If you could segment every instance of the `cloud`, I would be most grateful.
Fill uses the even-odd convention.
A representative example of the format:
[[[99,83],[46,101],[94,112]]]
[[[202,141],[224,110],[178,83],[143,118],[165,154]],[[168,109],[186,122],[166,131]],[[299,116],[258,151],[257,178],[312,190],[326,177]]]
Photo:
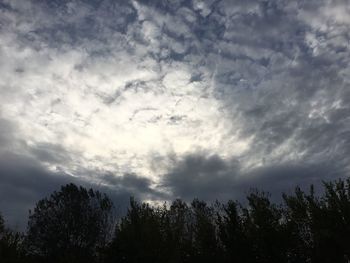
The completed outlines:
[[[306,2],[281,0],[277,1],[192,1],[168,0],[156,5],[151,1],[79,1],[4,1],[0,6],[0,67],[2,74],[0,81],[0,142],[2,158],[18,158],[24,170],[30,169],[49,178],[65,178],[70,175],[77,179],[97,184],[105,184],[121,193],[138,195],[142,199],[169,199],[172,195],[190,200],[194,195],[205,199],[226,198],[232,191],[236,195],[250,185],[262,186],[276,192],[288,185],[349,175],[350,133],[350,105],[349,35],[350,23],[347,15],[348,5],[346,1],[311,0]],[[34,187],[32,181],[25,181],[29,188]],[[32,162],[35,169],[28,166]]]
[[[58,188],[62,185],[71,182],[78,182],[80,181],[65,174],[53,173],[48,171],[37,163],[35,159],[29,158],[24,156],[12,154],[1,153],[0,164],[0,172],[1,180],[0,182],[1,204],[0,208],[6,220],[13,226],[20,228],[21,230],[25,229],[29,209],[33,209],[36,202]]]
[[[13,124],[9,121],[5,119],[0,118],[0,145],[2,149],[8,146],[11,141],[11,139],[13,136],[14,129]]]
[[[0,200],[0,210],[5,218],[11,226],[20,230],[25,230],[27,222],[29,210],[33,209],[37,201],[49,195],[54,191],[58,190],[64,184],[72,183],[104,192],[111,198],[114,203],[116,210],[118,216],[122,215],[127,207],[130,196],[134,196],[138,199],[143,200],[147,198],[165,197],[151,188],[149,179],[126,174],[122,177],[117,177],[112,174],[102,176],[94,171],[89,171],[94,177],[99,176],[100,182],[95,182],[92,180],[86,180],[82,175],[79,177],[74,177],[60,170],[50,171],[44,167],[34,158],[18,154],[1,153],[0,158]],[[85,176],[90,173],[86,173]]]
[[[89,170],[88,168],[76,167],[74,176],[65,171],[65,167],[71,160],[72,153],[68,152],[59,145],[49,144],[28,144],[17,135],[19,135],[16,131],[16,125],[10,121],[0,117],[0,210],[5,219],[11,227],[23,231],[26,229],[28,216],[28,212],[34,208],[37,201],[49,195],[54,191],[58,190],[64,184],[72,183],[104,192],[111,198],[114,203],[116,210],[118,216],[122,215],[127,207],[130,196],[134,196],[138,199],[143,200],[147,198],[150,200],[169,198],[163,193],[154,189],[153,183],[150,179],[130,174],[125,174],[121,177],[110,172],[95,170]]]
[[[219,148],[221,137],[215,138],[212,134],[222,134],[224,126],[231,125],[226,118],[218,118],[221,114],[217,100],[206,90],[211,76],[205,65],[200,66],[202,58],[198,52],[201,48],[196,36],[191,36],[190,24],[144,4],[135,2],[120,4],[120,10],[112,2],[106,1],[102,4],[95,2],[78,2],[52,3],[48,1],[38,5],[28,2],[27,6],[21,6],[16,2],[8,2],[3,21],[7,29],[1,32],[6,53],[2,53],[3,61],[10,60],[12,64],[3,64],[4,76],[1,89],[5,96],[2,107],[7,119],[16,119],[18,130],[26,142],[36,146],[37,150],[48,144],[60,145],[60,149],[70,154],[65,169],[73,174],[76,166],[94,166],[93,169],[113,170],[119,174],[136,172],[150,176],[150,171],[146,162],[152,152],[159,151],[165,156],[170,152],[185,153],[193,147]],[[247,142],[233,136],[230,143],[246,147]],[[187,18],[190,13],[196,18],[195,12],[185,8],[178,10],[182,16],[185,9]],[[181,125],[173,125],[173,116],[181,116]],[[115,17],[121,17],[121,21],[113,22]],[[225,149],[225,154],[231,154],[230,149]],[[202,131],[198,137],[198,129]],[[203,140],[209,145],[204,146]],[[14,92],[7,92],[11,88]],[[72,17],[72,13],[78,14]],[[51,22],[41,23],[47,20]]]
[[[121,176],[116,176],[110,173],[108,173],[102,176],[101,175],[102,182],[106,182],[108,186],[117,191],[124,191],[128,192],[129,196],[133,196],[143,200],[146,199],[152,200],[157,198],[159,199],[163,198],[168,198],[165,193],[163,193],[154,188],[154,182],[148,178],[139,176],[135,174],[125,174]]]
[[[282,193],[292,193],[297,185],[308,192],[311,185],[315,186],[316,191],[322,191],[323,181],[328,181],[346,177],[346,171],[333,162],[314,163],[300,162],[288,162],[272,165],[268,165],[248,171],[242,170],[239,161],[235,160],[225,160],[216,155],[211,155],[203,152],[201,153],[193,154],[179,158],[173,158],[172,164],[168,167],[168,171],[162,179],[162,186],[169,190],[171,198],[181,198],[187,201],[197,198],[211,202],[217,200],[221,201],[232,200],[237,200],[244,203],[247,194],[253,189],[265,191],[270,193],[273,200],[279,202],[282,200]]]
[[[239,163],[233,161],[229,162],[224,161],[223,159],[216,155],[207,155],[203,153],[201,154],[193,154],[179,159],[175,159],[170,171],[165,175],[162,181],[163,186],[169,189],[174,198],[182,198],[185,200],[189,201],[195,198],[199,198],[207,200],[213,200],[225,197],[228,198],[233,190],[237,176],[239,172]]]

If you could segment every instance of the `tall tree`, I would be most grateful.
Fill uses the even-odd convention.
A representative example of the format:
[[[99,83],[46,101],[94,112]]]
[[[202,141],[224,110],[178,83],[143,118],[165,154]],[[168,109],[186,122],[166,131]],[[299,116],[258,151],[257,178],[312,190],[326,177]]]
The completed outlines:
[[[69,184],[60,188],[60,191],[54,193],[38,202],[33,212],[30,212],[28,225],[28,229],[26,241],[28,254],[39,258],[46,262],[82,262],[80,261],[93,262],[97,258],[99,249],[104,246],[110,233],[112,222],[112,209],[113,205],[110,199],[106,195],[94,190],[76,186],[73,184]]]
[[[283,194],[283,199],[285,204],[284,207],[285,224],[287,231],[288,235],[288,239],[289,249],[288,256],[289,262],[293,263],[304,262],[311,262],[314,248],[314,239],[313,230],[315,230],[313,226],[313,214],[310,209],[310,202],[314,203],[312,212],[314,211],[316,206],[313,194],[313,188],[311,187],[310,191],[310,195],[305,194],[298,186],[293,195],[289,195]]]
[[[122,218],[116,227],[115,235],[110,250],[110,255],[109,257],[111,262],[124,262],[128,263],[149,262],[165,262],[164,257],[166,256],[164,253],[164,233],[162,230],[162,225],[163,209],[161,208],[156,209],[145,203],[139,203],[134,198],[130,198],[130,206],[126,216]]]
[[[192,262],[194,249],[193,244],[193,235],[194,237],[193,228],[193,215],[191,210],[189,206],[183,201],[177,198],[171,205],[168,214],[169,223],[165,227],[167,230],[167,243],[170,249],[168,253],[171,253],[172,262]]]
[[[246,262],[250,254],[250,247],[247,239],[244,232],[242,221],[240,205],[236,202],[231,200],[224,204],[218,204],[219,208],[216,218],[216,223],[218,227],[218,237],[223,247],[224,262]]]
[[[194,262],[207,262],[222,261],[217,257],[221,256],[221,253],[218,253],[218,242],[216,234],[216,229],[214,215],[214,211],[213,207],[207,205],[206,202],[195,199],[191,204],[192,212],[193,210],[194,222]]]
[[[244,230],[246,236],[249,241],[251,249],[251,257],[250,262],[264,262],[268,263],[277,262],[275,263],[287,262],[287,248],[284,224],[281,224],[282,216],[282,208],[270,202],[270,194],[258,191],[254,191],[247,197],[248,201],[248,208],[243,210]]]
[[[315,239],[317,246],[315,262],[317,261],[330,262],[345,262],[350,255],[350,186],[350,179],[345,180],[341,180],[333,182],[324,183],[325,193],[319,203],[318,214],[314,217],[315,235]]]

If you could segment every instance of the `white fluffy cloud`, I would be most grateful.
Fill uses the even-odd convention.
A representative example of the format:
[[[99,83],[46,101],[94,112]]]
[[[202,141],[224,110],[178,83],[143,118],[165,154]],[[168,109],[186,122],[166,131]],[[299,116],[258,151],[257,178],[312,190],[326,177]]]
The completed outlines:
[[[225,156],[240,155],[249,148],[249,139],[241,139],[238,132],[233,134],[228,132],[232,126],[238,131],[241,124],[232,122],[221,108],[211,89],[213,73],[205,66],[199,66],[203,57],[191,58],[181,61],[173,61],[171,52],[184,53],[191,42],[185,44],[163,32],[165,24],[170,21],[177,21],[177,26],[182,23],[174,17],[162,16],[152,9],[135,2],[133,6],[137,11],[135,20],[129,25],[125,23],[126,33],[96,30],[94,38],[87,38],[84,33],[79,34],[79,28],[87,17],[95,14],[91,7],[78,2],[71,2],[54,10],[56,16],[51,19],[47,13],[54,12],[44,5],[39,7],[29,3],[21,8],[19,2],[11,2],[7,4],[15,10],[4,9],[3,27],[1,33],[1,66],[2,71],[1,86],[2,99],[1,110],[3,117],[17,123],[19,136],[29,145],[33,147],[38,144],[48,143],[62,146],[71,156],[71,161],[66,163],[49,163],[53,170],[55,165],[73,174],[82,167],[116,172],[120,174],[127,172],[136,172],[150,177],[155,172],[150,170],[149,162],[153,154],[165,157],[170,154],[182,155],[199,150],[206,150]],[[196,8],[207,14],[205,5],[197,3]],[[188,29],[184,25],[182,34],[187,34]],[[195,71],[199,77],[193,81]],[[74,43],[70,42],[73,37],[77,38]],[[172,25],[168,23],[167,28],[171,29]],[[166,56],[159,61],[159,56]],[[72,35],[70,31],[78,30]],[[105,20],[113,20],[112,16]]]

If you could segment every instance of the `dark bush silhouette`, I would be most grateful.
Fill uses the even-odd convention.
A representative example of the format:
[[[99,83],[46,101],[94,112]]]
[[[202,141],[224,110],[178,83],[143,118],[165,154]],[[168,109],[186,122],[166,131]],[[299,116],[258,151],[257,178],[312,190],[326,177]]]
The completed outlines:
[[[178,263],[197,262],[236,262],[245,263],[260,262],[297,263],[301,262],[320,263],[348,263],[350,252],[350,179],[324,183],[324,194],[316,196],[312,185],[307,193],[297,187],[292,195],[283,194],[283,202],[279,204],[271,203],[269,194],[254,190],[247,196],[247,207],[231,200],[225,203],[216,202],[212,204],[196,199],[189,204],[178,199],[169,205],[154,206],[131,199],[127,214],[118,220],[113,234],[111,222],[112,203],[106,195],[71,184],[62,187],[61,190],[38,202],[34,212],[30,213],[27,233],[25,237],[6,228],[0,215],[0,262],[123,262],[127,263],[146,262]],[[113,238],[107,238],[112,232]]]

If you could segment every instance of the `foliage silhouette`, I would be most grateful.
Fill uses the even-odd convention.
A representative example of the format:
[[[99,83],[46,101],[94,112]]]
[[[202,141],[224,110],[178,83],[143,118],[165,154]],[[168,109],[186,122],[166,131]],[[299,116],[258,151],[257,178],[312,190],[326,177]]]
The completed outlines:
[[[62,187],[60,191],[54,193],[48,198],[43,199],[38,202],[33,212],[30,212],[26,240],[26,249],[28,254],[46,262],[80,262],[85,261],[92,262],[97,260],[99,252],[106,244],[112,220],[111,214],[113,205],[110,199],[105,195],[97,191],[90,190],[71,184]]]
[[[322,263],[348,263],[350,252],[350,179],[324,183],[324,193],[316,196],[312,185],[307,193],[297,187],[292,195],[282,194],[283,202],[279,204],[271,203],[269,193],[252,190],[247,197],[247,206],[242,206],[239,202],[230,200],[224,203],[217,202],[210,204],[195,198],[190,204],[178,199],[168,205],[154,206],[131,199],[127,213],[117,221],[114,228],[112,224],[112,202],[106,195],[71,184],[62,187],[61,190],[38,202],[34,211],[30,213],[27,233],[23,236],[6,228],[0,215],[0,262],[85,262],[128,263],[145,262],[180,263],[195,262],[229,262],[252,263],[278,262],[295,263],[299,262]]]

